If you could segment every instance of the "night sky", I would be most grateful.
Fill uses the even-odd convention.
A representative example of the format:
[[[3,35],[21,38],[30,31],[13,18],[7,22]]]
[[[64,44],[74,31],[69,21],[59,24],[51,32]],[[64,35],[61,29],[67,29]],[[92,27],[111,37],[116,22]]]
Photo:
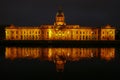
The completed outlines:
[[[53,24],[54,22],[56,13],[60,5],[61,7],[62,5],[63,10],[65,14],[66,22],[68,24],[77,24],[85,26],[100,26],[108,24],[115,26],[120,26],[120,0],[0,0],[0,24],[7,24],[24,25],[36,25],[49,24]]]

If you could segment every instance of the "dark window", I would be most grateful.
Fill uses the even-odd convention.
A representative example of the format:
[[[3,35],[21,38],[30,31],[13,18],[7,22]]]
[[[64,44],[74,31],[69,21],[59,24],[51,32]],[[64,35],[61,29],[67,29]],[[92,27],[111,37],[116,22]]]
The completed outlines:
[[[11,31],[12,35],[14,32],[15,31]]]
[[[18,31],[16,31],[16,34],[18,34]]]
[[[18,38],[18,36],[15,37]]]
[[[21,39],[23,39],[23,36],[21,34]]]
[[[88,36],[86,36],[86,39],[88,39]]]
[[[42,31],[42,34],[44,34],[44,31]]]
[[[78,34],[78,31],[76,31],[76,34]]]
[[[80,33],[81,35],[81,30]]]

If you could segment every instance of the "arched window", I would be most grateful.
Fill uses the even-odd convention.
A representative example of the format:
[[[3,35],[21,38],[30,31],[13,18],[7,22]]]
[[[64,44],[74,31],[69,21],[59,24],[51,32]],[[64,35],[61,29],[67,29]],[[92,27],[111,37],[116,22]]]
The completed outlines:
[[[76,31],[76,34],[78,34],[78,31]]]
[[[40,34],[40,31],[37,33]]]
[[[87,35],[86,38],[87,41],[89,39]]]
[[[103,33],[104,35],[104,30]]]
[[[81,36],[79,37],[80,39],[81,41]]]
[[[83,36],[83,41],[84,39],[84,34]]]
[[[16,31],[16,34],[18,34],[18,31]]]
[[[81,35],[81,30],[80,33]]]
[[[103,38],[104,40],[104,35]]]

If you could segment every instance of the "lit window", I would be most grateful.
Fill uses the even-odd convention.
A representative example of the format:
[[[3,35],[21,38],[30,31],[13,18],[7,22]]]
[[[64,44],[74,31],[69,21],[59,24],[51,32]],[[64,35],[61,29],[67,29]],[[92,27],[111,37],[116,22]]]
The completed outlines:
[[[88,31],[85,33],[88,34]]]
[[[76,39],[78,39],[78,36],[76,36]]]
[[[9,31],[6,31],[7,34],[9,34]]]
[[[110,32],[113,34],[113,31]]]

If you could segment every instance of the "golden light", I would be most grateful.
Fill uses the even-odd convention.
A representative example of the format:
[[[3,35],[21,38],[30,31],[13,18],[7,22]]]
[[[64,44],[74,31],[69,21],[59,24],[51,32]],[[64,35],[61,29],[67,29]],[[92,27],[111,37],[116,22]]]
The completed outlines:
[[[24,48],[18,47],[20,48],[14,47],[6,47],[5,52],[5,58],[8,59],[14,60],[15,59],[20,58],[24,58],[28,59],[30,58],[44,60],[53,61],[56,65],[56,69],[64,69],[64,64],[68,61],[77,61],[83,59],[99,58],[99,56],[102,60],[103,59],[107,61],[111,61],[109,60],[114,59],[115,55],[115,48],[68,48],[70,49],[64,48]],[[100,54],[100,55],[97,54],[101,53]]]
[[[113,48],[101,48],[101,54],[100,54],[102,59],[104,59],[108,61],[114,58],[115,56],[115,49]]]
[[[49,38],[53,37],[52,36],[52,32],[49,28],[48,33],[49,31]]]
[[[11,25],[5,28],[5,40],[115,40],[115,28],[110,26],[110,25],[105,26],[100,28],[94,28],[94,29],[90,27],[88,27],[77,25],[66,25],[64,13],[62,11],[62,16],[60,12],[59,14],[59,10],[56,15],[56,22],[55,20],[54,25],[43,25],[35,27],[31,26],[21,26],[23,27],[19,26]],[[60,31],[62,33],[57,33]],[[48,33],[50,34],[45,34]],[[95,38],[92,38],[93,37]]]
[[[48,56],[50,59],[52,55],[52,51],[50,47],[48,50]]]

